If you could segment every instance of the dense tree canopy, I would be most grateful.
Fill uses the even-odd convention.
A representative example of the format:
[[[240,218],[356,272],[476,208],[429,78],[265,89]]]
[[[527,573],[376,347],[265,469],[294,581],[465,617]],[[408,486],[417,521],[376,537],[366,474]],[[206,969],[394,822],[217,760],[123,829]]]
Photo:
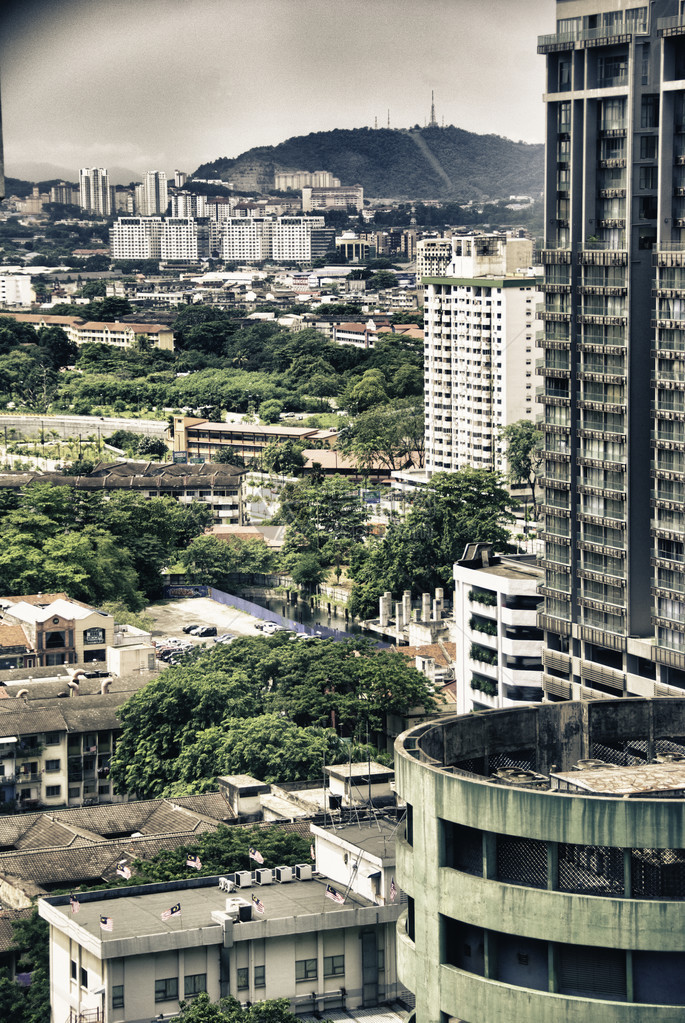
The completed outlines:
[[[270,638],[241,638],[197,652],[187,664],[171,668],[132,697],[120,710],[123,732],[112,762],[112,777],[117,788],[146,798],[160,794],[176,784],[209,782],[224,771],[258,773],[273,778],[304,779],[317,775],[323,751],[347,759],[347,749],[340,744],[340,736],[365,741],[367,726],[372,737],[382,735],[387,714],[404,715],[410,708],[423,705],[428,712],[435,705],[426,679],[397,652],[373,652],[364,641],[338,643],[331,641],[299,642],[279,634]]]
[[[509,508],[516,503],[502,486],[500,476],[492,471],[466,467],[454,473],[443,472],[434,474],[428,488],[417,497],[405,519],[391,521],[384,540],[371,539],[367,546],[354,552],[351,568],[354,585],[349,606],[353,614],[365,617],[377,614],[379,597],[388,589],[398,597],[406,588],[416,593],[430,592],[437,586],[448,586],[451,581],[453,563],[461,557],[467,542],[490,542],[499,550],[508,550],[510,542],[509,525],[515,520]]]

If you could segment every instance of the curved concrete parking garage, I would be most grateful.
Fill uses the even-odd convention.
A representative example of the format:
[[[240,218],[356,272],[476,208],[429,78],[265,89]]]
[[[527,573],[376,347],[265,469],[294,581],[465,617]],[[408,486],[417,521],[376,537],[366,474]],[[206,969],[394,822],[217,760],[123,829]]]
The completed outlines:
[[[417,1023],[444,1023],[448,1019],[477,1023],[589,1023],[681,1023],[685,1016],[685,699],[624,700],[550,704],[470,715],[425,724],[402,734],[396,741],[396,786],[407,803],[406,832],[398,844],[398,878],[410,900],[398,927],[399,978],[416,994]]]

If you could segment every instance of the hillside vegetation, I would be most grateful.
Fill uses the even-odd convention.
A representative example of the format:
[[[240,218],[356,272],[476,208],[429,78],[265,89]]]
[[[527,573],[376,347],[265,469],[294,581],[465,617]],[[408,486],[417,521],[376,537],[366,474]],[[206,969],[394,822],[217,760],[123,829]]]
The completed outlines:
[[[538,194],[543,186],[543,146],[515,142],[496,135],[480,135],[449,126],[444,128],[334,130],[290,138],[277,146],[254,148],[234,159],[223,158],[201,165],[194,173],[199,178],[218,178],[233,182],[236,188],[272,188],[274,170],[328,170],[347,185],[361,184],[367,196],[426,198],[444,197],[463,201],[514,194]]]

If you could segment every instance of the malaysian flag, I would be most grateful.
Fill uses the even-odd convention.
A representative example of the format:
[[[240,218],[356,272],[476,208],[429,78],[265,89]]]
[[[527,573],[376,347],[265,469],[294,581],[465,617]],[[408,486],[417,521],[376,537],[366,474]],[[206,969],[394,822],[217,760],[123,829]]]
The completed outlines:
[[[254,894],[252,896],[252,901],[255,909],[258,913],[263,914],[265,913],[265,907],[262,901]]]
[[[77,898],[70,894],[70,905],[72,913],[78,913],[80,909],[80,903]]]
[[[131,870],[127,863],[126,859],[119,861],[117,865],[116,874],[126,879],[130,879],[131,875]]]
[[[262,865],[264,863],[264,859],[261,853],[254,847],[249,847],[249,858],[255,860],[258,864]]]
[[[391,878],[390,891],[390,901],[393,902],[396,900],[397,894],[397,888],[395,883],[394,876]]]
[[[176,915],[181,913],[181,907],[180,903],[178,903],[166,910],[161,913],[161,919],[165,921]]]
[[[88,747],[87,748],[86,752],[90,754],[93,754],[97,752],[97,747],[96,745],[92,745]]]
[[[202,866],[200,858],[198,855],[189,855],[186,861],[186,865],[195,869],[198,870],[202,869]]]
[[[106,916],[100,916],[99,921],[101,930],[112,932],[113,930],[113,918]]]
[[[340,904],[344,904],[346,898],[334,888],[331,885],[327,885],[325,891],[325,895],[332,900]]]

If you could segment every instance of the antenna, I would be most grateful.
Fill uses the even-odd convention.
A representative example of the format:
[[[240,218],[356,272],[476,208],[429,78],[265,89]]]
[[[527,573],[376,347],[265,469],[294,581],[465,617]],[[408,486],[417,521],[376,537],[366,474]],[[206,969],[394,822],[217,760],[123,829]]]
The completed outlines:
[[[374,119],[374,128],[377,129],[378,127],[378,121],[377,114]]]
[[[387,116],[387,127],[389,130],[390,126],[390,111],[388,107]]]

